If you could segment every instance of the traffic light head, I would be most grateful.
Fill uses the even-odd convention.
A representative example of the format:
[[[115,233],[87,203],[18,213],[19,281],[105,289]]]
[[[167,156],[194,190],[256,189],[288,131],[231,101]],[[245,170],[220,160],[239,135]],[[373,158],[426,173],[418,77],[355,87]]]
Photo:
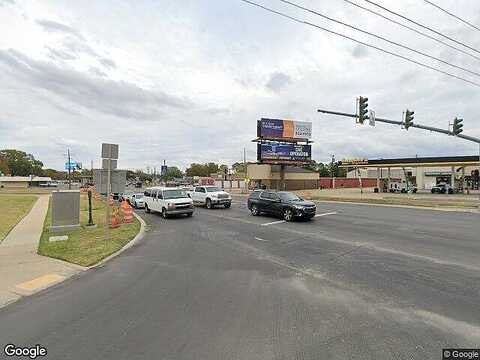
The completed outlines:
[[[411,111],[407,109],[405,113],[405,119],[404,126],[407,131],[409,127],[413,125],[414,113],[414,111]]]
[[[359,123],[363,124],[365,120],[369,119],[368,114],[368,98],[366,97],[359,97],[359,102],[358,121]]]
[[[463,133],[463,123],[462,125],[463,119],[456,118],[454,119],[453,128],[453,134],[455,135],[459,135],[462,131]]]

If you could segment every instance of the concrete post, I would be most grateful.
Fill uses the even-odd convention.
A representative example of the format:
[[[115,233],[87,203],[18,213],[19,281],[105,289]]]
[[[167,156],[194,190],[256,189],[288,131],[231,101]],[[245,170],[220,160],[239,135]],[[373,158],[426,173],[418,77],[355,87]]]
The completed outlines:
[[[455,188],[455,168],[453,165],[451,168],[451,184],[449,184],[453,187],[451,188]]]
[[[377,186],[379,193],[380,191],[380,168],[377,168],[377,174],[376,179],[377,177],[376,188]]]

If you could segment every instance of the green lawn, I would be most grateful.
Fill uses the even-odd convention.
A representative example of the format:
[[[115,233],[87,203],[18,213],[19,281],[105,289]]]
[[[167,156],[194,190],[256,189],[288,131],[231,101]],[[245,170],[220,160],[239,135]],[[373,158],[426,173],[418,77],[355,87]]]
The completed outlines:
[[[17,195],[0,195],[0,243],[16,224],[30,211],[37,199],[37,196]]]
[[[110,240],[105,242],[105,214],[106,208],[103,201],[93,200],[93,219],[98,228],[89,229],[84,226],[88,223],[88,202],[86,194],[81,194],[81,208],[80,219],[82,227],[80,230],[76,230],[63,232],[49,233],[48,228],[51,224],[51,203],[45,220],[44,229],[40,242],[38,252],[39,254],[63,260],[83,266],[91,266],[120,249],[137,235],[140,229],[140,222],[135,218],[133,223],[129,224],[122,224],[118,229],[110,229]],[[53,242],[49,242],[49,236],[68,235],[69,239],[65,241]]]

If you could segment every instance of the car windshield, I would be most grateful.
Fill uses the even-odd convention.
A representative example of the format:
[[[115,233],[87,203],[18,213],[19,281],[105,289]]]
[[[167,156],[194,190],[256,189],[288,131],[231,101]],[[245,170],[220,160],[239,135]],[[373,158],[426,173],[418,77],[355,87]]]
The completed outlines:
[[[163,198],[166,199],[176,199],[188,197],[185,191],[180,189],[176,190],[176,189],[174,190],[165,190],[163,193]]]
[[[279,193],[279,196],[282,201],[298,201],[303,200],[295,194],[291,193]]]
[[[135,198],[138,199],[139,199],[143,198],[143,194],[135,194]]]
[[[219,188],[215,187],[206,187],[206,191],[209,192],[216,192],[221,191]]]

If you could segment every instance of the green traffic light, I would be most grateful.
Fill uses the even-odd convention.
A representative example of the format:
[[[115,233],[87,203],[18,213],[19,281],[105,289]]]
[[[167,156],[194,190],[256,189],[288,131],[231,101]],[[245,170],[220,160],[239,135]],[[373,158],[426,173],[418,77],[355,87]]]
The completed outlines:
[[[463,123],[462,125],[463,119],[461,119],[455,118],[454,120],[453,127],[453,131],[452,131],[454,135],[459,135],[462,131],[463,133]]]
[[[413,125],[414,115],[414,111],[411,111],[407,109],[405,113],[405,119],[404,126],[406,130]]]
[[[363,124],[365,120],[369,119],[368,114],[368,98],[366,97],[361,97],[360,95],[359,100],[359,120],[358,118],[359,123]]]

